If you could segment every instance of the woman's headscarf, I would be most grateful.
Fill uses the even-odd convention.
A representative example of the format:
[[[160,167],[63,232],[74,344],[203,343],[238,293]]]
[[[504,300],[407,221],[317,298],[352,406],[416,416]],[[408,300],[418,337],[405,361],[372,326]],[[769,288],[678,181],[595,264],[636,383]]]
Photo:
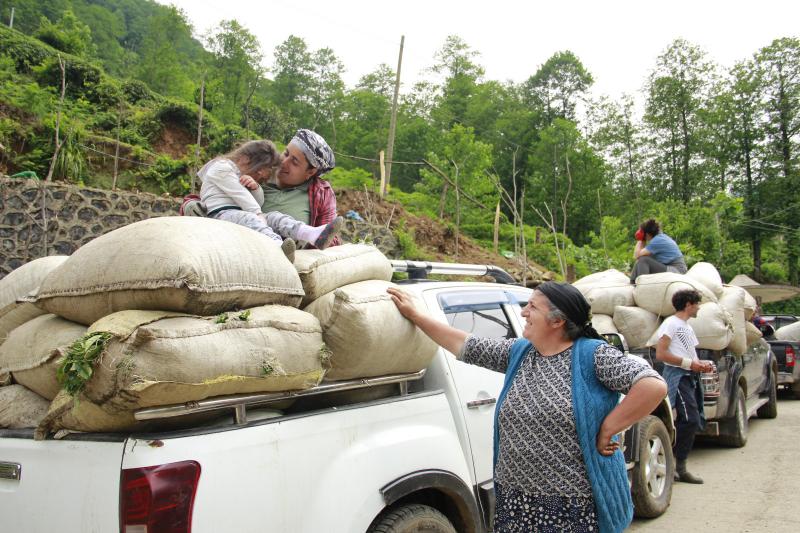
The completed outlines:
[[[592,326],[591,321],[591,307],[579,290],[570,284],[548,281],[535,288],[546,296],[552,304],[566,315],[568,319],[582,329],[581,336],[596,339],[603,339]]]

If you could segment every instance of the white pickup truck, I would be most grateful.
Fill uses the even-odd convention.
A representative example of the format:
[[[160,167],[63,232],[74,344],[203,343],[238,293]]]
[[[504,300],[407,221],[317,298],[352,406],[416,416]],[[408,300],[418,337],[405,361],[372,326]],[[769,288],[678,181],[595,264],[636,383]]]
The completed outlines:
[[[11,532],[119,532],[126,533],[188,532],[383,533],[425,530],[432,532],[491,532],[494,501],[492,478],[492,427],[494,406],[504,375],[466,364],[440,349],[429,368],[419,373],[344,382],[326,382],[310,391],[232,396],[137,411],[136,418],[163,423],[153,433],[72,434],[60,439],[33,440],[33,430],[0,430],[0,530]],[[499,283],[422,281],[410,278],[403,288],[420,296],[434,317],[477,335],[503,338],[520,337],[522,329],[521,309],[532,291],[514,284],[509,275],[494,267],[394,261],[395,271],[407,271],[415,279],[431,273],[493,276]],[[627,433],[631,445],[626,446],[637,511],[650,517],[666,510],[671,492],[671,410],[666,404]]]

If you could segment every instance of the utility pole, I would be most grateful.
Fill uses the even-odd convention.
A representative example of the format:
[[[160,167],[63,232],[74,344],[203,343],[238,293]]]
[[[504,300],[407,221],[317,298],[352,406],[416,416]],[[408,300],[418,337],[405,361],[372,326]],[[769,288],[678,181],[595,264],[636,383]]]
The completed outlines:
[[[385,195],[391,179],[391,167],[393,159],[393,149],[395,137],[398,98],[400,83],[401,70],[404,41],[404,36],[401,36],[400,48],[399,53],[394,92],[388,139],[386,170],[386,178],[384,186],[381,192],[381,196]]]

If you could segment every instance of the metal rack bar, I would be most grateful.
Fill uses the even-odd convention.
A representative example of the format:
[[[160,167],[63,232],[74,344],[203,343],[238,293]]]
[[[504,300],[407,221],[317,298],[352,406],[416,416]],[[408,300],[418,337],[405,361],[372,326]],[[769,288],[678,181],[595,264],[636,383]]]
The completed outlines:
[[[402,395],[408,394],[408,382],[421,379],[427,370],[423,369],[415,373],[399,374],[345,381],[323,383],[313,388],[305,390],[223,396],[202,400],[164,406],[140,409],[134,412],[135,419],[141,421],[176,417],[194,413],[223,409],[235,409],[236,424],[246,424],[246,406],[258,405],[339,391],[352,390],[387,384],[398,383]]]

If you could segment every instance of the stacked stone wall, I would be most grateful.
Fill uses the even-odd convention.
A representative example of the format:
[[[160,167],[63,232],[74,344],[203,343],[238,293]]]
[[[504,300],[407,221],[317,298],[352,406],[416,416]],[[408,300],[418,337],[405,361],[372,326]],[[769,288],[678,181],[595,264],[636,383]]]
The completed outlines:
[[[45,255],[70,255],[82,245],[99,236],[130,223],[154,217],[178,215],[181,199],[151,194],[77,187],[73,185],[0,177],[0,278],[21,265]],[[348,219],[341,237],[346,242],[371,241],[390,257],[396,257],[399,252],[397,240],[389,229]]]

